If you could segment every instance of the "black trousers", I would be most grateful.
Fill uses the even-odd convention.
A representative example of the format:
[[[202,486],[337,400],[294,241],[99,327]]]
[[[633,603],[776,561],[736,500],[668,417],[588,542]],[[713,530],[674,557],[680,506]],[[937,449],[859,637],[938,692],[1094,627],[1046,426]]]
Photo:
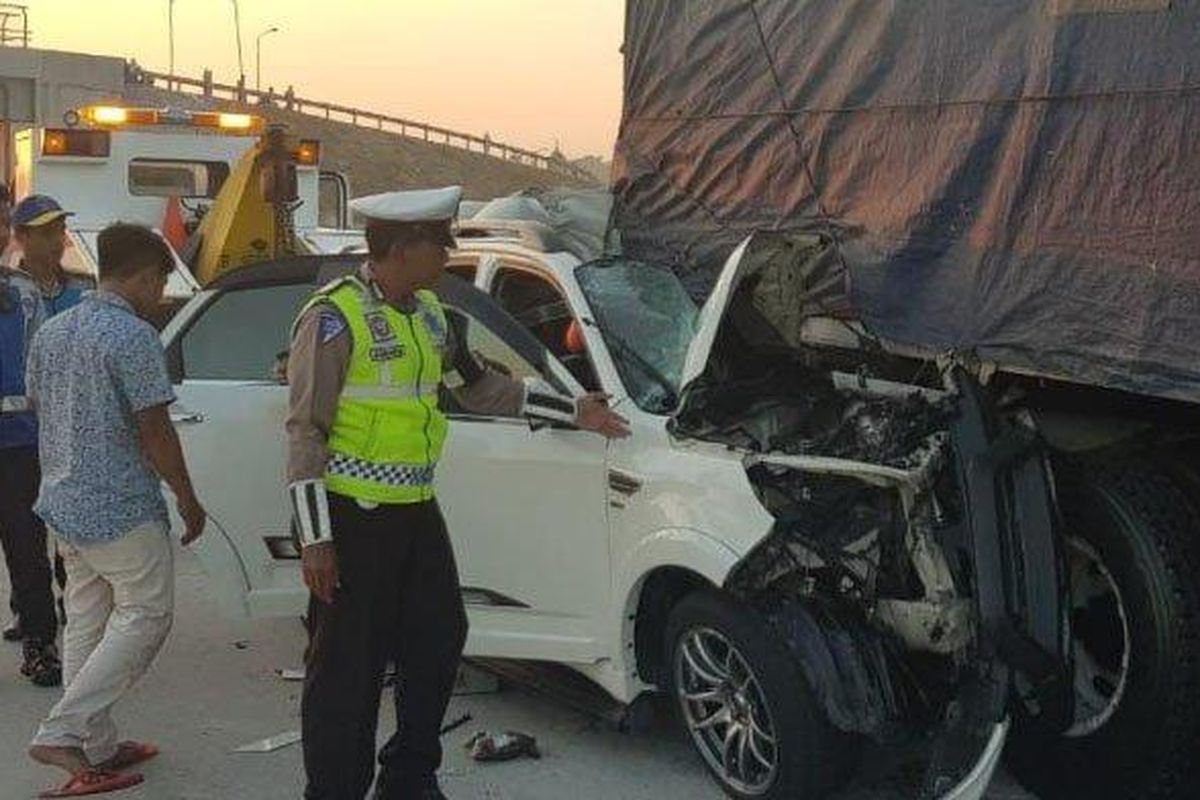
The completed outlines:
[[[310,637],[302,704],[303,751],[307,776],[306,800],[363,800],[374,776],[376,733],[382,678],[389,661],[396,661],[399,677],[394,696],[397,730],[379,753],[380,773],[374,797],[384,800],[404,800],[431,784],[441,760],[440,730],[468,629],[454,557],[440,509],[435,502],[364,509],[348,498],[329,494],[330,512],[341,582],[332,605],[311,597],[308,616]]]
[[[32,511],[39,490],[40,472],[36,449],[32,447],[0,448],[0,536],[12,591],[10,605],[19,616],[22,629],[28,639],[52,642],[57,634],[57,622],[52,591],[50,562],[47,553],[47,537],[45,525]]]

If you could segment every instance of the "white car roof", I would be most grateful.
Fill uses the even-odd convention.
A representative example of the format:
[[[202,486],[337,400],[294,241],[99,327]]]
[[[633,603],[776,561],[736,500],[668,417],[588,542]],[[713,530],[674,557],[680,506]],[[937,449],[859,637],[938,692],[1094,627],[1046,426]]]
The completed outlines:
[[[504,238],[471,238],[459,240],[460,245],[453,253],[458,254],[478,254],[507,255],[541,264],[559,280],[565,282],[573,281],[573,270],[581,264],[580,259],[572,253],[564,252],[547,252],[533,249],[513,240]]]

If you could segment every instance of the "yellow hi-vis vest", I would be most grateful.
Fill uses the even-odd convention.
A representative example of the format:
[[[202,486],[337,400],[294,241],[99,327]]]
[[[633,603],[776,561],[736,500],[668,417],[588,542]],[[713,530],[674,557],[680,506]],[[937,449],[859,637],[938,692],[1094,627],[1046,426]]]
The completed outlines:
[[[417,307],[412,314],[401,313],[380,299],[357,277],[346,277],[321,288],[301,313],[321,302],[332,303],[346,319],[353,341],[352,355],[327,444],[329,452],[325,478],[327,490],[365,501],[386,504],[408,504],[432,500],[434,472],[444,446],[448,425],[438,406],[438,390],[442,377],[442,350],[446,340],[446,316],[434,292],[417,292]]]

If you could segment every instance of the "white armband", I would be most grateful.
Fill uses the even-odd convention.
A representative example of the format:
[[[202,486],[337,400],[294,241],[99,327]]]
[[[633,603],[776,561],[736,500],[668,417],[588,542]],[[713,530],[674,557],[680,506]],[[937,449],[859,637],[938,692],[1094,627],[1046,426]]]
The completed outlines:
[[[525,390],[521,410],[521,416],[575,425],[578,415],[578,405],[575,399],[560,394],[544,382],[535,378],[527,378],[523,382]]]
[[[332,531],[325,483],[320,478],[294,482],[287,488],[291,499],[301,548],[308,546],[332,541]]]

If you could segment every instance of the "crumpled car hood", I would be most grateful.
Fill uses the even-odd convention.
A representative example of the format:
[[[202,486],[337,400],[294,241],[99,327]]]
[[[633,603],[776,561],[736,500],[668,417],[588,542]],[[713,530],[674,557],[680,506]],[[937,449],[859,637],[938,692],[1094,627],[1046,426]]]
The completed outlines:
[[[696,333],[689,347],[680,382],[682,397],[708,370],[723,327],[734,322],[753,344],[798,353],[802,350],[801,331],[805,318],[824,314],[838,314],[846,309],[833,306],[842,295],[844,275],[836,269],[836,254],[825,238],[814,234],[764,233],[748,235],[730,255],[697,318]]]

